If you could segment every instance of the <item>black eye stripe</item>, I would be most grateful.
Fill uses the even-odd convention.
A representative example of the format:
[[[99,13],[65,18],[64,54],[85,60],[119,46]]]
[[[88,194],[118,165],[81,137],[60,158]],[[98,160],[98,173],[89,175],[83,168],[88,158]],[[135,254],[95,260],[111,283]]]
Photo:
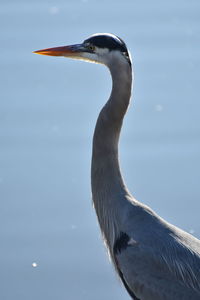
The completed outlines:
[[[116,36],[105,35],[99,34],[101,35],[96,35],[89,38],[84,41],[84,43],[91,43],[91,44],[100,48],[106,48],[110,50],[118,50],[122,52],[128,53],[128,52],[127,48],[125,44],[121,39]]]

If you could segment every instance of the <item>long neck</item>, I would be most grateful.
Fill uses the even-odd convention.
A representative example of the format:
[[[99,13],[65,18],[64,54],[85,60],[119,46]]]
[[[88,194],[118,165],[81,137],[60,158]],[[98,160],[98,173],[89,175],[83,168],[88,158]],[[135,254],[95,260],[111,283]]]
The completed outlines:
[[[92,169],[91,171],[92,191],[93,200],[100,226],[107,241],[108,242],[114,238],[110,235],[115,229],[116,224],[114,219],[119,218],[119,214],[121,203],[124,199],[126,194],[128,193],[123,180],[120,170],[118,156],[118,145],[120,133],[124,116],[127,110],[130,101],[132,80],[132,72],[131,68],[127,63],[119,66],[116,62],[110,68],[113,83],[112,90],[110,97],[106,104],[101,111],[98,118],[95,129],[93,140]]]

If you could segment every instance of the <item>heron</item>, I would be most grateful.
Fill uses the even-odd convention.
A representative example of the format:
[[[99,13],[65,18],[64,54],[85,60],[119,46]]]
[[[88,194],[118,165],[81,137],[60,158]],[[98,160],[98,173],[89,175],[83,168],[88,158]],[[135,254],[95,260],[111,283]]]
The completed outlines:
[[[116,35],[108,33],[98,33],[89,37],[79,44],[44,49],[33,52],[42,55],[61,56],[105,65],[109,69],[112,79],[112,89],[109,99],[100,111],[96,124],[93,137],[91,172],[91,178],[92,198],[100,228],[112,262],[125,288],[132,299],[141,300],[200,300],[200,240],[163,219],[149,207],[135,199],[128,189],[122,176],[119,162],[118,145],[122,124],[130,102],[132,87],[132,62],[130,53],[124,41]]]

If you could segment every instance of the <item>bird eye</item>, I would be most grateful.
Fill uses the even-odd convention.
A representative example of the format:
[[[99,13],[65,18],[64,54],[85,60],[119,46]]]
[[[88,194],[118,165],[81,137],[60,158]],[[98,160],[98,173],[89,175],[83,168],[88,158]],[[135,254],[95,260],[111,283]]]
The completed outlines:
[[[91,51],[94,51],[95,50],[95,46],[91,45],[88,45],[88,49]]]

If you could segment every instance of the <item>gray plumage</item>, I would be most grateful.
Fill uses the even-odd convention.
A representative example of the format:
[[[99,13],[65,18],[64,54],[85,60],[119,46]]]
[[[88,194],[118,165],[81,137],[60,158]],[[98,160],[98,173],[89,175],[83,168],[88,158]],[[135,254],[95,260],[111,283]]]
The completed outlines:
[[[132,299],[149,300],[195,300],[200,299],[200,241],[191,235],[165,221],[147,206],[137,201],[129,192],[123,180],[120,170],[118,156],[118,143],[123,120],[130,101],[132,84],[132,74],[131,59],[124,42],[116,36],[108,34],[98,34],[89,38],[77,47],[70,46],[74,54],[69,55],[69,51],[62,55],[68,57],[77,58],[104,64],[109,68],[112,78],[112,91],[109,99],[99,114],[94,134],[91,175],[92,187],[92,196],[94,205],[102,233],[114,266]],[[46,49],[42,53],[36,52],[40,54],[55,55],[45,53]]]

